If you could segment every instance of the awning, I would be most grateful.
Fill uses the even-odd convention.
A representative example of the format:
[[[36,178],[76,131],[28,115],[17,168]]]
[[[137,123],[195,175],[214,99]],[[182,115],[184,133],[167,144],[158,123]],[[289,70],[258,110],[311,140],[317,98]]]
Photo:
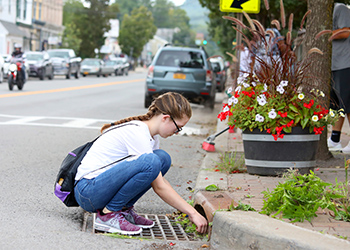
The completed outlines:
[[[27,36],[27,33],[19,28],[18,27],[15,23],[12,23],[5,21],[0,20],[0,22],[7,31],[8,31],[9,35],[21,37],[23,37]]]

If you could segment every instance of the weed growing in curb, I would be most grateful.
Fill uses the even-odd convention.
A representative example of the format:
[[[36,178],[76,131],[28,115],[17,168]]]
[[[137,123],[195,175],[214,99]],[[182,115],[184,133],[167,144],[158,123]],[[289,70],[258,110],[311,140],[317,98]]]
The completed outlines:
[[[221,153],[219,157],[219,161],[214,161],[216,165],[216,167],[215,167],[218,171],[223,172],[228,174],[239,173],[245,173],[247,170],[245,165],[244,156],[243,154],[239,156],[238,156],[237,152],[223,152],[225,153]]]

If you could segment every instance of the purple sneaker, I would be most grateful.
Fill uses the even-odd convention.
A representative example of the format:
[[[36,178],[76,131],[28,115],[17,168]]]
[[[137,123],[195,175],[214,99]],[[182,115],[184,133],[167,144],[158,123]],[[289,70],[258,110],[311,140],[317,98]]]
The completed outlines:
[[[139,234],[142,232],[142,228],[138,226],[132,224],[126,220],[123,214],[125,213],[121,212],[122,211],[110,213],[105,215],[101,215],[99,210],[98,209],[96,216],[95,222],[94,223],[94,227],[96,230],[108,232],[112,233],[116,232],[122,234],[126,234],[130,235]]]
[[[154,226],[156,224],[151,220],[150,220],[138,215],[134,209],[133,205],[132,207],[128,208],[124,211],[122,212],[124,215],[126,220],[135,225],[142,228],[150,228]]]

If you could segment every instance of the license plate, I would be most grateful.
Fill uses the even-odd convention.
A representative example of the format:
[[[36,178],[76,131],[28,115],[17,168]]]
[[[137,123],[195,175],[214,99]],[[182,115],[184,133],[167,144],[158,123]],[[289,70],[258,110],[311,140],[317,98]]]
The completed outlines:
[[[89,72],[84,72],[85,75],[89,74]]]
[[[186,75],[181,73],[174,73],[173,78],[176,79],[180,79],[185,80],[186,79]]]

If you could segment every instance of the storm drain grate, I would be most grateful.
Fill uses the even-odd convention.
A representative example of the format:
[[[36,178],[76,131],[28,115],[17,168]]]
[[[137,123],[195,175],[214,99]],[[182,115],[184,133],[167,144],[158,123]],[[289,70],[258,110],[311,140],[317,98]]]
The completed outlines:
[[[198,241],[191,234],[187,234],[184,230],[181,225],[177,224],[174,220],[169,219],[166,215],[144,214],[139,214],[155,222],[155,225],[151,228],[143,229],[141,233],[137,235],[132,235],[136,237],[141,237],[147,239],[169,240],[188,241]],[[84,221],[87,219],[87,215],[84,213]],[[98,232],[100,231],[94,230],[92,232]],[[85,231],[86,229],[86,221],[85,223]],[[84,228],[84,223],[83,221],[83,230]],[[93,220],[95,215],[93,214]]]

